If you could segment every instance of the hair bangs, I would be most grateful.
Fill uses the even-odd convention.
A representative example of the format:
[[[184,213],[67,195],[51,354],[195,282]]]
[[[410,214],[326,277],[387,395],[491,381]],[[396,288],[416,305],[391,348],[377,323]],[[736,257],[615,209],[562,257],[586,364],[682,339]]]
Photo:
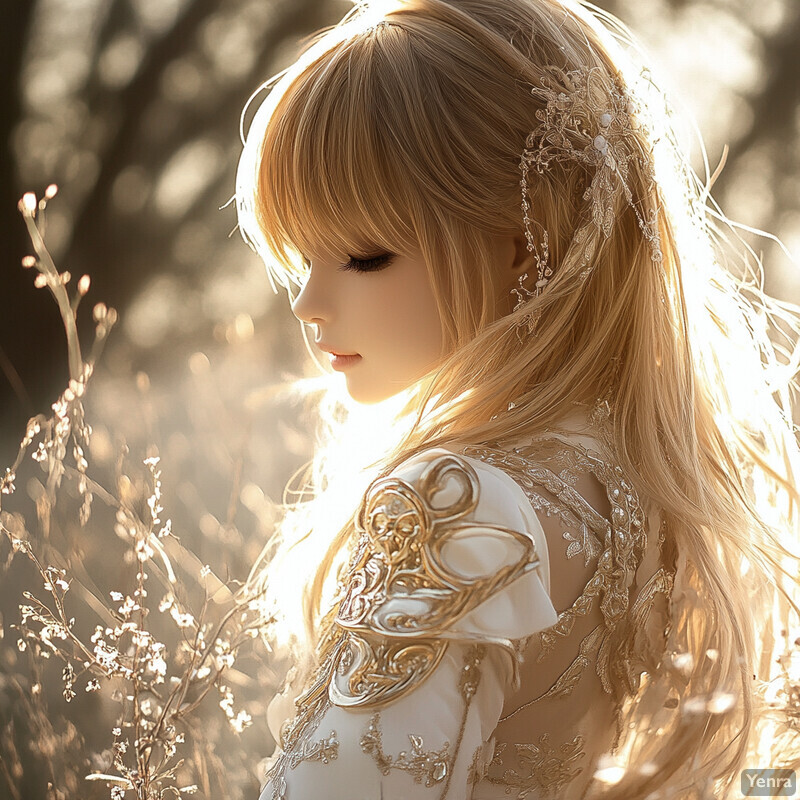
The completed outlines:
[[[321,250],[342,255],[368,255],[378,250],[403,251],[416,244],[415,226],[407,210],[419,204],[405,200],[413,191],[400,164],[393,160],[386,125],[382,122],[381,101],[371,70],[376,37],[369,31],[329,49],[289,83],[277,103],[265,132],[258,168],[255,215],[266,245],[290,279],[298,284],[304,270],[301,259]]]

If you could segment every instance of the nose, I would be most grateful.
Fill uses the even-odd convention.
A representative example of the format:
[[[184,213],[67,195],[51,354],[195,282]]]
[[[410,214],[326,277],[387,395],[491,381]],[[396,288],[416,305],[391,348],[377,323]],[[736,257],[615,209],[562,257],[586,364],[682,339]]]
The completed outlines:
[[[328,304],[330,299],[325,300],[325,293],[321,291],[318,280],[316,281],[310,276],[291,303],[291,311],[299,321],[311,324],[318,323],[326,320],[329,314]]]

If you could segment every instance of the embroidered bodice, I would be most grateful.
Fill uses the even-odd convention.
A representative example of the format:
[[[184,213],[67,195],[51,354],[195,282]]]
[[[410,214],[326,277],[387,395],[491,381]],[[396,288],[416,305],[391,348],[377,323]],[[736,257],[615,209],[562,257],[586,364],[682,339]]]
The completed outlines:
[[[656,668],[664,649],[666,616],[673,575],[662,557],[663,531],[657,509],[646,507],[592,432],[560,429],[528,441],[475,446],[457,444],[426,450],[369,486],[358,512],[358,537],[338,601],[324,620],[317,669],[280,730],[280,743],[259,800],[463,798],[574,799],[585,795],[602,756],[616,746],[621,705],[637,689],[642,673]]]

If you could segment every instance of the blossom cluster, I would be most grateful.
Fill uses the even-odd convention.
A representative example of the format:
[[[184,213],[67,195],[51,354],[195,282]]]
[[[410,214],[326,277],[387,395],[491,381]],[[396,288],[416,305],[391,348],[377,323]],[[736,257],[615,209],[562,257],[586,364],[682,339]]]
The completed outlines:
[[[46,664],[60,661],[60,697],[73,707],[90,694],[108,698],[116,709],[108,749],[85,760],[91,765],[82,777],[91,786],[105,785],[112,800],[134,796],[139,800],[192,795],[202,786],[209,792],[214,741],[223,736],[205,709],[215,705],[203,701],[214,688],[219,693],[217,716],[236,737],[253,724],[252,714],[236,703],[230,679],[243,646],[257,638],[263,622],[252,615],[250,599],[241,602],[206,564],[197,572],[197,585],[190,585],[173,562],[193,563],[194,556],[183,548],[165,512],[160,459],[153,450],[138,463],[147,469],[134,474],[124,461],[129,448],[121,446],[112,481],[94,476],[89,463],[93,431],[85,419],[84,400],[102,344],[116,321],[116,313],[101,303],[94,306],[95,338],[90,357],[84,357],[77,335],[77,309],[91,283],[85,275],[70,297],[70,275],[56,270],[41,237],[45,205],[56,193],[52,187],[39,202],[29,193],[19,204],[38,256],[28,256],[22,266],[38,270],[34,286],[49,289],[59,306],[67,335],[71,375],[68,386],[51,407],[52,413],[30,419],[13,464],[0,472],[0,542],[10,545],[5,571],[21,559],[32,565],[39,582],[23,589],[14,644],[17,658],[28,658],[32,679],[27,683],[17,667],[20,699],[31,708],[31,721],[50,731],[38,753],[49,761],[50,787],[66,800],[86,796],[86,784],[76,783],[74,771],[57,774],[53,764],[63,743],[48,720]],[[100,590],[84,569],[83,541],[90,536],[103,540],[109,554],[118,553],[124,589]],[[2,741],[0,747],[14,750],[10,775],[21,773],[22,763],[13,743]],[[82,540],[66,537],[74,516]],[[202,591],[201,608],[195,611],[189,598]],[[16,510],[11,501],[24,509],[26,498],[33,501],[32,512]],[[65,505],[69,523],[60,524],[59,505]],[[214,593],[214,604],[209,602],[208,585],[225,588]],[[205,714],[203,725],[192,725],[192,719]],[[70,503],[78,497],[77,514]],[[17,489],[24,484],[28,498]]]

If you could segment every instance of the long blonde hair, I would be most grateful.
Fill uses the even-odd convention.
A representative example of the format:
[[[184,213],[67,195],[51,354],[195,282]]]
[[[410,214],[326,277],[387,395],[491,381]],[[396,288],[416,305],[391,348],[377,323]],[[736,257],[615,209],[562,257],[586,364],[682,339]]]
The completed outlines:
[[[661,507],[669,546],[677,557],[667,648],[683,655],[680,671],[666,667],[645,678],[628,704],[622,751],[632,767],[603,797],[688,796],[728,791],[742,768],[799,765],[796,696],[767,693],[775,678],[776,635],[789,638],[800,595],[798,490],[800,455],[790,409],[798,371],[800,308],[771,298],[761,290],[760,263],[750,253],[728,267],[727,260],[740,244],[683,155],[651,80],[637,95],[658,129],[638,132],[636,147],[655,164],[657,183],[651,186],[641,165],[633,164],[628,180],[641,216],[658,220],[661,260],[655,260],[630,204],[616,196],[612,234],[591,252],[588,279],[580,277],[573,236],[585,223],[585,172],[568,165],[529,182],[535,219],[549,234],[553,277],[543,293],[518,311],[496,319],[493,237],[521,233],[519,158],[539,109],[529,90],[573,69],[591,69],[635,93],[641,82],[630,35],[618,21],[585,4],[566,0],[398,0],[357,6],[341,23],[315,36],[294,64],[261,87],[270,90],[249,128],[236,180],[241,230],[291,299],[305,277],[300,253],[321,248],[346,253],[361,241],[395,253],[416,245],[424,256],[443,324],[448,354],[437,369],[395,397],[369,408],[349,402],[337,380],[309,396],[317,423],[316,453],[302,477],[299,502],[286,502],[274,539],[251,574],[247,590],[268,589],[270,609],[294,625],[294,645],[309,655],[353,532],[357,503],[367,484],[427,447],[454,441],[481,443],[514,439],[555,427],[570,405],[609,400],[615,458],[637,491]],[[521,345],[514,326],[533,308],[540,314],[536,335]],[[707,701],[700,714],[686,702],[691,697]],[[786,720],[794,728],[775,739]]]

